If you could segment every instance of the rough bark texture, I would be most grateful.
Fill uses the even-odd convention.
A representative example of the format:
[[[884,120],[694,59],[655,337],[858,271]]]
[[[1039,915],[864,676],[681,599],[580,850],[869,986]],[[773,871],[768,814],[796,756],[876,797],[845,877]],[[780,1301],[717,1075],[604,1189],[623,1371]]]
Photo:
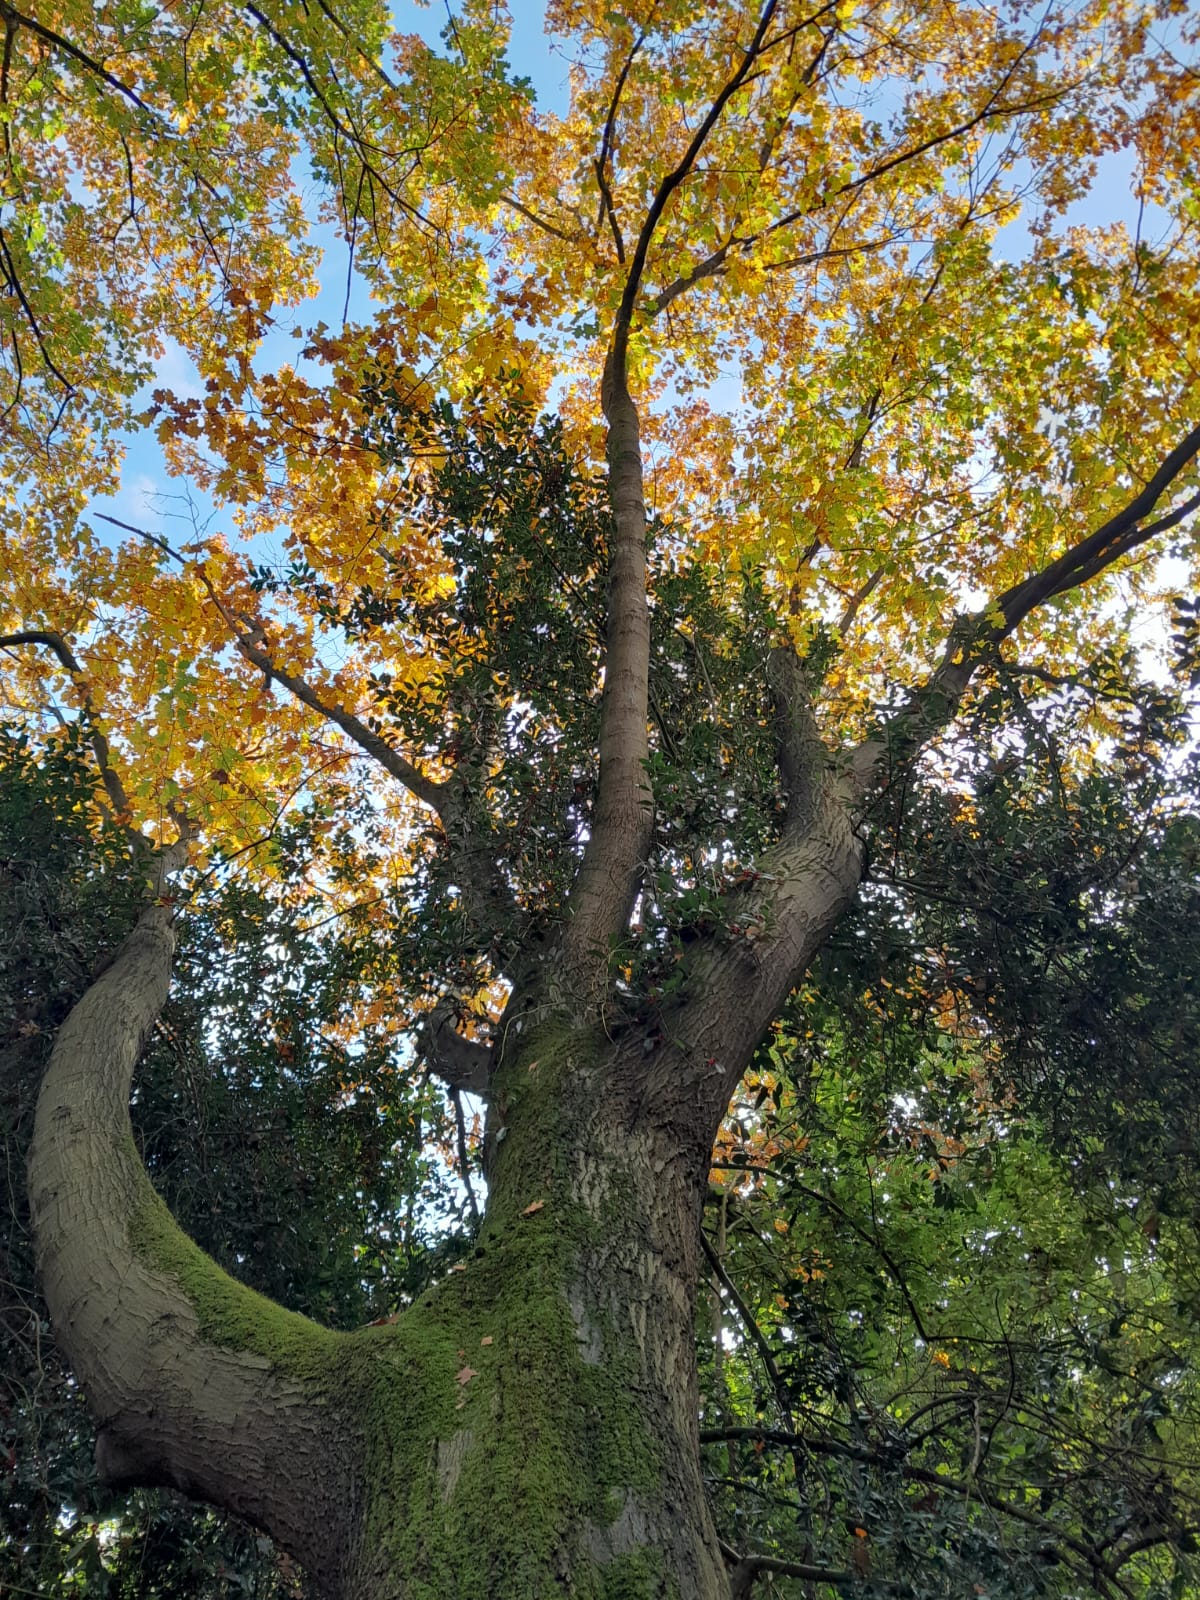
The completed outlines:
[[[489,1206],[474,1256],[389,1328],[371,1336],[361,1411],[371,1486],[359,1561],[348,1578],[345,1593],[360,1600],[445,1596],[532,1600],[542,1596],[726,1598],[728,1586],[700,1480],[692,1317],[700,1199],[694,1164],[655,1129],[637,1126],[611,1043],[559,1021],[544,1021],[511,1052],[496,1077],[488,1134]],[[424,1373],[415,1405],[409,1375]]]

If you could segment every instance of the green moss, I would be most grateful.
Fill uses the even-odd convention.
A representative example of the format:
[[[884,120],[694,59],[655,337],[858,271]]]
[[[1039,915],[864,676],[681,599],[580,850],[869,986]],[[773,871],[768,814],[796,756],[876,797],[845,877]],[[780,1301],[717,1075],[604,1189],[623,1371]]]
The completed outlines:
[[[343,1337],[282,1307],[229,1276],[182,1231],[137,1164],[139,1193],[128,1224],[131,1248],[149,1265],[171,1279],[195,1312],[201,1337],[209,1344],[262,1357],[277,1368],[304,1381],[326,1373]]]
[[[662,1487],[659,1451],[637,1413],[635,1359],[616,1329],[598,1327],[600,1360],[585,1361],[568,1298],[598,1223],[570,1191],[571,1096],[594,1055],[594,1045],[563,1030],[541,1028],[503,1072],[496,1106],[508,1134],[497,1160],[480,1253],[390,1327],[354,1336],[354,1363],[365,1387],[359,1412],[370,1420],[371,1480],[380,1486],[362,1533],[377,1588],[402,1575],[405,1600],[540,1600],[569,1593],[581,1600],[660,1600],[667,1592],[660,1568],[636,1551],[603,1557],[605,1538],[631,1494],[653,1504]]]
[[[599,1600],[676,1600],[679,1587],[664,1574],[661,1552],[653,1549],[644,1549],[617,1556],[602,1569]]]
[[[565,1030],[541,1028],[502,1073],[502,1112],[508,1132],[496,1165],[479,1252],[391,1324],[337,1335],[283,1309],[227,1276],[180,1230],[146,1180],[129,1231],[136,1252],[174,1281],[195,1311],[203,1339],[258,1356],[305,1382],[317,1381],[357,1432],[363,1483],[371,1487],[359,1532],[364,1590],[416,1600],[562,1600],[665,1600],[671,1593],[658,1551],[622,1548],[638,1528],[617,1533],[630,1503],[655,1508],[662,1483],[661,1451],[637,1411],[637,1361],[619,1329],[600,1325],[586,1360],[568,1298],[601,1231],[628,1227],[628,1216],[592,1217],[571,1190],[570,1129],[594,1046]]]

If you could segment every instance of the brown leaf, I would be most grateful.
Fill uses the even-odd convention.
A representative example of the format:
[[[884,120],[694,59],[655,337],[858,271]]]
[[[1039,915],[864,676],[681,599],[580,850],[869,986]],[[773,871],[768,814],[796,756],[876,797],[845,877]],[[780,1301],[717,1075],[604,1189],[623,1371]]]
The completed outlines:
[[[528,1217],[538,1212],[544,1207],[545,1203],[544,1199],[538,1199],[526,1207],[521,1214],[522,1217]]]
[[[473,1369],[468,1366],[465,1366],[456,1373],[456,1382],[461,1385],[467,1384],[477,1373],[476,1369]]]
[[[482,1347],[491,1346],[493,1343],[493,1336],[488,1335],[481,1338],[480,1343]]]

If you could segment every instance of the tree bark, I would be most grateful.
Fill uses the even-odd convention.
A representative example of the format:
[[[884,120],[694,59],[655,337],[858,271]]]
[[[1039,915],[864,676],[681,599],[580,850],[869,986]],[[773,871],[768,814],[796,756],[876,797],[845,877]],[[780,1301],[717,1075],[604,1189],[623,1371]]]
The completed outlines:
[[[728,1582],[702,1488],[693,1322],[701,1193],[692,1150],[681,1150],[670,1132],[638,1121],[637,1090],[611,1041],[562,1019],[543,1020],[509,1051],[494,1078],[485,1152],[490,1196],[474,1255],[389,1327],[365,1335],[360,1413],[369,1423],[364,1448],[369,1482],[360,1555],[342,1591],[353,1600],[445,1596],[516,1600],[565,1595],[728,1600]],[[425,1375],[411,1404],[402,1399],[411,1372]]]
[[[97,1461],[103,1476],[115,1484],[169,1485],[265,1526],[327,1584],[347,1558],[347,1535],[332,1515],[349,1500],[352,1473],[343,1444],[322,1426],[338,1392],[334,1337],[306,1319],[284,1311],[228,1277],[179,1230],[149,1183],[131,1135],[127,1109],[132,1071],[167,993],[174,942],[169,909],[157,903],[146,909],[108,967],[77,1003],[59,1032],[40,1094],[28,1164],[30,1205],[41,1279],[57,1339],[73,1365],[98,1424]]]
[[[155,904],[62,1026],[42,1090],[30,1160],[31,1202],[43,1280],[55,1328],[97,1417],[101,1471],[115,1484],[167,1484],[254,1522],[300,1559],[331,1600],[404,1600],[453,1594],[463,1600],[527,1600],[568,1595],[727,1600],[728,1583],[701,1481],[693,1320],[700,1210],[708,1156],[701,1127],[646,1116],[645,1083],[663,1063],[536,1006],[511,1020],[510,1044],[493,1076],[487,1140],[488,1208],[473,1256],[390,1324],[339,1335],[282,1310],[228,1277],[181,1233],[150,1186],[131,1138],[127,1111],[131,1071],[166,994],[173,940],[168,909]]]

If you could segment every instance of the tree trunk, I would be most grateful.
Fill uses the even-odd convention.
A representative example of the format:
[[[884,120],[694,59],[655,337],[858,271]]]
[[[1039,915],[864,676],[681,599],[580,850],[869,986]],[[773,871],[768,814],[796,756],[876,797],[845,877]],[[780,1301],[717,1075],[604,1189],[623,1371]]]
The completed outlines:
[[[605,1036],[528,1012],[510,1023],[510,1046],[493,1081],[486,1147],[489,1207],[473,1256],[390,1324],[337,1335],[277,1307],[230,1279],[180,1232],[150,1187],[128,1131],[129,1074],[166,992],[172,941],[167,911],[154,906],[61,1029],[41,1097],[30,1163],[31,1199],[43,1278],[57,1335],[77,1371],[99,1425],[100,1470],[116,1483],[169,1484],[253,1521],[295,1554],[333,1600],[537,1600],[544,1596],[726,1600],[730,1590],[701,1484],[693,1330],[699,1215],[711,1128],[656,1125],[644,1113],[647,1070],[672,1071],[666,1056],[648,1057],[640,1034],[626,1053]]]
[[[342,1591],[354,1600],[447,1596],[526,1600],[557,1596],[727,1600],[729,1589],[700,1479],[693,1321],[700,1200],[695,1150],[638,1125],[619,1051],[608,1042],[550,1022],[513,1050],[494,1084],[488,1135],[489,1203],[477,1247],[469,1261],[390,1326],[357,1336],[362,1388],[357,1400],[366,1484],[360,1552]]]

